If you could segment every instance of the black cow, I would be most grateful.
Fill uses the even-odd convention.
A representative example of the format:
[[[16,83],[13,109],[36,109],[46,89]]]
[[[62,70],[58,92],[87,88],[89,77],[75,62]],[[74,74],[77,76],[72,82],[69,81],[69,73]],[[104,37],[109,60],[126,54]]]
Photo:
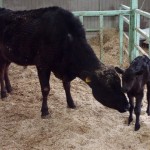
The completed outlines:
[[[2,8],[0,10],[0,57],[2,61],[0,71],[1,69],[1,85],[5,85],[3,84],[4,75],[5,73],[7,78],[7,69],[10,63],[13,62],[19,65],[27,66],[28,65],[34,65],[36,66],[40,83],[43,97],[42,108],[41,107],[42,116],[48,115],[47,97],[49,93],[50,89],[49,81],[51,72],[55,73],[55,76],[63,81],[63,85],[65,90],[68,107],[75,108],[75,105],[71,96],[70,91],[70,83],[74,78],[79,77],[89,85],[92,89],[93,94],[96,99],[104,105],[117,110],[121,112],[125,112],[128,108],[128,102],[124,94],[121,90],[121,86],[119,77],[115,71],[116,69],[108,68],[98,60],[92,49],[88,43],[85,36],[85,32],[79,20],[70,12],[61,8],[57,7],[50,7],[48,8],[43,8],[35,10],[25,11],[15,11],[9,10]],[[12,90],[8,80],[4,80],[6,81],[6,87],[8,92]],[[6,97],[6,92],[2,86],[2,97]],[[4,69],[3,65],[8,66]]]
[[[130,124],[133,120],[133,115],[132,117],[133,112],[133,108],[136,115],[135,131],[137,131],[140,127],[139,119],[141,111],[141,104],[144,93],[144,86],[146,83],[147,87],[147,100],[148,104],[147,109],[147,114],[150,115],[150,60],[147,56],[143,55],[144,56],[139,56],[133,60],[129,67],[128,68],[124,70],[117,67],[115,68],[118,73],[122,74],[122,88],[123,92],[127,93],[129,100],[130,104],[130,108],[129,110],[130,114],[129,117],[128,122],[129,126]],[[136,99],[136,104],[134,109],[134,107],[134,96]]]

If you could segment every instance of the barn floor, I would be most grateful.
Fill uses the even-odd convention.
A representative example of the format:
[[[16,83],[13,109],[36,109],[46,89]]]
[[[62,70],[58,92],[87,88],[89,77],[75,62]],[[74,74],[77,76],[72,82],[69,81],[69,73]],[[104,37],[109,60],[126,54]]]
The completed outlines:
[[[150,150],[150,119],[145,112],[147,104],[145,97],[144,100],[141,117],[141,129],[135,133],[134,128],[134,122],[129,126],[127,125],[128,113],[121,114],[114,110],[104,107],[94,99],[91,93],[91,89],[82,81],[79,79],[75,79],[72,83],[71,93],[77,106],[76,110],[68,109],[66,106],[65,94],[62,85],[61,81],[56,78],[52,73],[51,80],[51,91],[48,103],[51,115],[48,119],[41,119],[40,115],[41,101],[41,95],[40,88],[35,67],[29,67],[26,69],[11,63],[10,70],[10,76],[14,92],[1,102],[0,100],[0,150],[74,150],[144,150]],[[98,46],[93,46],[93,47],[98,55]],[[110,60],[110,52],[107,58]]]

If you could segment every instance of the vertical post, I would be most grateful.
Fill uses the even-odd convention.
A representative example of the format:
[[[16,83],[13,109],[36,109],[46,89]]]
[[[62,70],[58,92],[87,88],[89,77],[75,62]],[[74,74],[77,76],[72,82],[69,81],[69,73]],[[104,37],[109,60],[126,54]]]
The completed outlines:
[[[99,19],[100,23],[99,21],[100,29],[100,58],[102,62],[103,60],[103,15],[100,15]]]
[[[123,26],[124,22],[123,19],[123,15],[120,15],[119,18],[119,33],[120,39],[119,37],[120,41],[120,45],[119,43],[120,47],[120,65],[124,64],[123,63]]]
[[[138,56],[138,53],[135,47],[136,39],[135,40],[136,34],[136,33],[135,29],[137,24],[136,25],[136,20],[135,9],[139,8],[138,7],[138,0],[130,0],[130,12],[131,10],[130,14],[130,18],[129,33],[129,58],[130,62],[136,57]]]
[[[0,7],[3,7],[3,0],[0,0]]]
[[[136,23],[136,28],[140,28],[140,14],[135,13]],[[140,44],[140,34],[136,31],[135,37],[136,41],[136,45],[139,46]],[[136,51],[139,56],[139,51],[138,50]]]
[[[148,42],[149,48],[149,57],[150,55],[150,18],[149,21],[149,38]]]
[[[79,16],[79,18],[83,26],[83,16]]]

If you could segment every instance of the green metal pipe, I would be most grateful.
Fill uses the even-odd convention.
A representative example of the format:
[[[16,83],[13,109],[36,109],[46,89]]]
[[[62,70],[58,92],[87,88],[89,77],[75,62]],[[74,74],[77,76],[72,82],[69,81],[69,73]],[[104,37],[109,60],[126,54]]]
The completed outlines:
[[[123,19],[123,15],[120,15],[119,18],[119,35],[120,39],[119,37],[120,41],[120,65],[124,64],[123,63],[123,27],[124,23]]]
[[[0,0],[0,7],[3,7],[3,0]]]
[[[148,40],[149,44],[148,53],[150,57],[150,28],[149,30],[149,39]],[[149,21],[149,29],[150,27],[150,19]]]
[[[72,13],[76,16],[84,16],[88,17],[92,16],[90,17],[95,16],[101,16],[99,15],[108,16],[114,16],[122,14],[123,15],[129,15],[130,11],[131,10],[110,10],[106,11],[77,11]]]
[[[139,9],[136,9],[135,12],[141,15],[150,19],[150,13],[143,11]]]
[[[83,16],[79,16],[80,22],[81,20],[82,26],[84,23]]]
[[[135,20],[136,26],[135,24],[136,28],[140,28],[140,14],[135,13]],[[134,34],[135,38],[134,36],[135,40],[135,42],[139,47],[140,43],[140,35],[135,29],[135,36]],[[135,52],[136,54],[134,55],[139,56],[139,51],[137,48]]]
[[[129,23],[129,19],[125,17],[123,17],[123,19],[128,25]]]
[[[138,0],[131,0],[130,3],[130,19],[129,34],[129,61],[131,62],[134,58],[138,56],[138,53],[136,47],[135,49],[136,38],[135,40],[136,34],[136,33],[135,29],[137,24],[136,25],[136,20],[135,11],[138,7]]]
[[[120,7],[126,10],[130,10],[130,7],[129,7],[125,5],[121,4],[120,6],[122,6]]]
[[[149,38],[147,34],[145,34],[145,32],[139,28],[136,28],[136,31],[142,35],[144,37],[145,37],[146,40],[150,39]]]
[[[100,15],[99,19],[100,23],[99,21],[100,26],[100,30],[99,28],[100,34],[100,58],[102,62],[103,60],[103,30],[104,26],[103,28],[104,24],[103,21],[104,23],[103,15]]]

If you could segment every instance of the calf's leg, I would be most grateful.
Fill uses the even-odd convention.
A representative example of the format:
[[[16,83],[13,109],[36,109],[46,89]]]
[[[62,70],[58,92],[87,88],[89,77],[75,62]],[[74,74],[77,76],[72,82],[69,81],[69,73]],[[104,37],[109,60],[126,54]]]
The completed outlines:
[[[68,81],[63,80],[63,86],[65,90],[66,96],[67,104],[69,108],[76,108],[76,107],[73,101],[70,91],[70,82],[66,82]]]
[[[128,95],[129,99],[130,106],[129,111],[128,125],[131,125],[129,124],[133,121],[133,117],[134,103],[134,98],[132,96]]]
[[[47,99],[50,89],[49,81],[50,77],[50,70],[48,69],[44,69],[46,68],[42,69],[37,67],[39,80],[40,82],[42,95],[43,97],[41,111],[41,115],[43,118],[49,114],[47,103]]]
[[[136,117],[135,130],[136,131],[140,129],[140,125],[139,120],[140,122],[139,118],[140,119],[141,108],[141,104],[143,96],[143,92],[141,93],[140,94],[136,96],[136,105],[134,110],[135,112]]]

